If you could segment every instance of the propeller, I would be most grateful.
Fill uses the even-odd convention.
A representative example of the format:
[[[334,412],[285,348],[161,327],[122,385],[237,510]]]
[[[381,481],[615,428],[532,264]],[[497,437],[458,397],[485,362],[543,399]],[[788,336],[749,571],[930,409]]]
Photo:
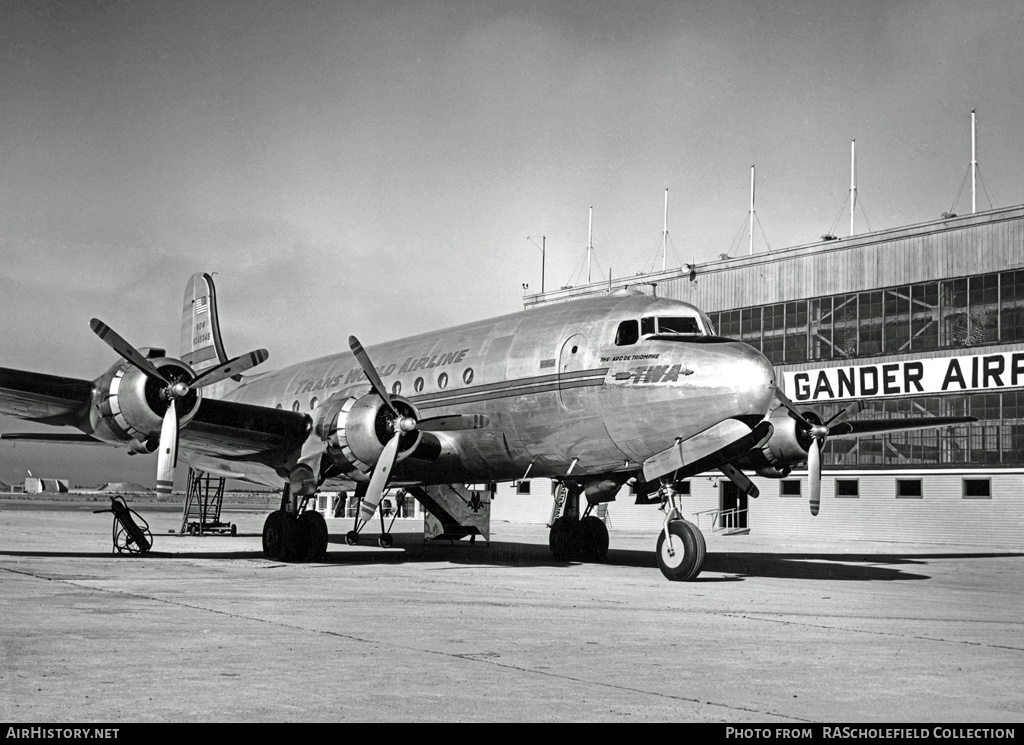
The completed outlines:
[[[419,419],[399,412],[365,349],[355,336],[349,336],[349,346],[370,383],[373,390],[391,412],[392,418],[386,425],[393,433],[378,458],[361,504],[360,517],[364,523],[372,517],[383,496],[391,470],[399,455],[400,437],[417,431],[438,432],[485,428],[489,423],[488,417],[481,415],[444,415]]]
[[[821,450],[832,428],[843,423],[861,410],[861,402],[854,402],[839,412],[823,424],[809,421],[795,405],[777,386],[776,395],[780,402],[788,409],[795,419],[805,425],[805,434],[810,440],[807,452],[808,457],[809,499],[810,512],[814,517],[818,514],[820,505],[821,469]]]
[[[123,358],[151,378],[165,384],[158,396],[169,404],[162,420],[157,468],[157,496],[170,495],[173,485],[173,472],[177,462],[178,440],[180,422],[176,402],[194,390],[216,383],[260,364],[270,357],[266,349],[260,349],[224,362],[189,380],[175,376],[165,376],[141,353],[122,337],[100,320],[93,318],[90,322],[90,327],[96,335]]]

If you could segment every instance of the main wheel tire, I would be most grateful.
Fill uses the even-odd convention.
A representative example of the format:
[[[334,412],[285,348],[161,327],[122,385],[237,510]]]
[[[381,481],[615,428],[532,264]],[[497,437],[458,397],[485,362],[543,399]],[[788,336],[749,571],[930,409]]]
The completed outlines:
[[[570,561],[578,555],[579,535],[579,521],[564,516],[556,519],[551,528],[549,535],[549,544],[553,557],[559,561]]]
[[[295,562],[305,561],[309,550],[310,542],[310,536],[309,527],[306,521],[299,520],[298,516],[285,512],[284,549],[280,558],[284,561]]]
[[[302,531],[301,526],[305,526],[305,537],[307,537],[304,556],[306,561],[321,561],[325,557],[328,543],[328,531],[326,522],[322,514],[316,511],[308,511],[301,514],[298,519],[300,524],[300,534]]]
[[[378,540],[378,545],[382,548],[387,549],[393,547],[393,537],[389,534],[382,534]]]
[[[578,527],[578,544],[581,561],[589,562],[600,562],[606,559],[609,546],[609,535],[603,520],[591,514],[581,520]]]
[[[265,559],[280,559],[284,548],[285,520],[288,516],[283,511],[277,510],[268,515],[263,527],[262,545]]]
[[[702,569],[706,554],[706,545],[701,531],[694,525],[684,520],[672,520],[667,528],[673,537],[671,548],[663,530],[659,536],[657,546],[657,559],[659,567],[666,578],[672,581],[689,581],[695,579]]]
[[[353,530],[354,531],[349,531],[346,535],[346,543],[351,546],[359,544],[359,533]]]

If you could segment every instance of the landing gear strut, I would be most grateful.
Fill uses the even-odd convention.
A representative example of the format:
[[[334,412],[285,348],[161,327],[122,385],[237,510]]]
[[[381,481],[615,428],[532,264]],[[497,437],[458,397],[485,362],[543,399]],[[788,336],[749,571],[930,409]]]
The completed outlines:
[[[703,535],[697,526],[683,519],[677,507],[677,493],[673,484],[667,483],[662,486],[659,492],[663,500],[666,516],[663,529],[658,538],[656,555],[659,567],[665,577],[671,581],[689,581],[695,579],[702,569],[706,554],[706,545]]]
[[[356,494],[360,506],[357,510],[353,529],[346,534],[346,544],[351,545],[358,545],[362,529],[367,525],[373,513],[368,516],[363,515],[363,500],[368,490],[366,484],[358,484]],[[381,534],[378,539],[378,545],[382,548],[392,548],[394,540],[391,531],[399,510],[393,512],[391,520],[386,529],[384,524],[385,518],[383,510],[378,504],[376,508],[380,518]]]
[[[314,495],[307,495],[294,511],[288,509],[292,505],[290,485],[286,484],[283,491],[281,508],[268,515],[263,528],[262,543],[265,558],[283,561],[321,561],[326,555],[328,540],[328,532],[325,519],[320,513],[308,507],[313,503]]]
[[[590,513],[594,505],[588,504],[582,518],[579,517],[579,498],[582,491],[582,484],[563,485],[558,488],[563,491],[564,507],[562,516],[556,518],[550,527],[549,544],[553,557],[559,561],[601,562],[606,559],[609,546],[609,534],[603,521]]]

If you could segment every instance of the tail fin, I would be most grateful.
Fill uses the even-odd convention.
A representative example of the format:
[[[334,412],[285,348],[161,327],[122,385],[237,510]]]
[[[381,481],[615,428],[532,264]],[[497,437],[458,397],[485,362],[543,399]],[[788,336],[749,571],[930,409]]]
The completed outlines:
[[[183,303],[180,348],[180,359],[190,366],[198,373],[227,361],[220,333],[214,284],[211,275],[204,273],[196,273],[189,278],[186,288]]]

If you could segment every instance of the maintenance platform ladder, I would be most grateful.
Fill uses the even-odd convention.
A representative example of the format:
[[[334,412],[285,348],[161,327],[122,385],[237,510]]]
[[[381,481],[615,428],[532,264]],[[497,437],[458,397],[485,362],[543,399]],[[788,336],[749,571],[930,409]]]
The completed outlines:
[[[187,487],[180,534],[202,535],[206,533],[225,533],[236,534],[236,525],[221,521],[221,511],[226,479],[222,477],[214,477],[206,473],[198,473],[189,468]]]
[[[729,536],[734,535],[746,535],[750,533],[750,528],[747,524],[747,509],[734,508],[725,510],[721,509],[706,510],[696,513],[698,526],[702,515],[710,515],[711,532]]]

